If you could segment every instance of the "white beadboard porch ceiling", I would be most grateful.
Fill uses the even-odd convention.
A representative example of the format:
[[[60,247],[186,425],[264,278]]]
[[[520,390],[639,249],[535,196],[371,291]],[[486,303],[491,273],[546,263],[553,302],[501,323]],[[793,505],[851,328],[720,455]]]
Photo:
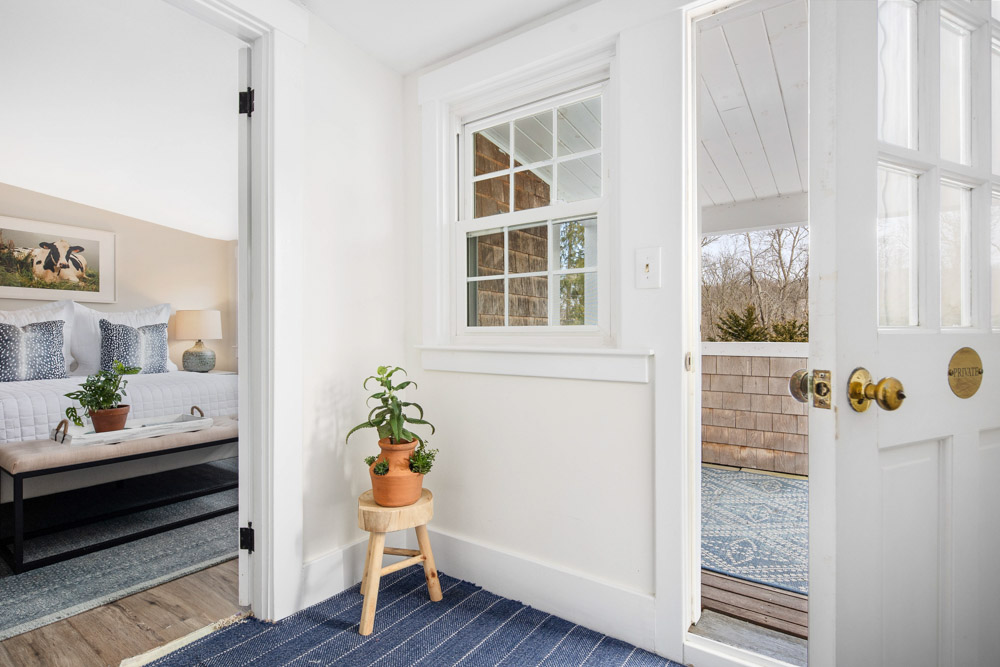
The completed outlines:
[[[703,208],[750,201],[784,199],[807,191],[807,87],[808,81],[806,0],[755,0],[700,21],[698,28],[699,122],[699,199]]]
[[[596,0],[507,0],[499,2],[455,0],[298,0],[312,12],[362,49],[399,73],[407,74],[439,62],[554,14],[589,4]]]

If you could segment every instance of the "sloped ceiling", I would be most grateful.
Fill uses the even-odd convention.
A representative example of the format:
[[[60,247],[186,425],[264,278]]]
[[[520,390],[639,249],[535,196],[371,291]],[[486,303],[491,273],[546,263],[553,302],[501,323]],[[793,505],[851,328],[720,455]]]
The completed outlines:
[[[698,37],[699,109],[699,196],[702,207],[799,195],[807,190],[807,23],[806,0],[792,0],[781,4],[773,2],[749,3],[700,22]]]

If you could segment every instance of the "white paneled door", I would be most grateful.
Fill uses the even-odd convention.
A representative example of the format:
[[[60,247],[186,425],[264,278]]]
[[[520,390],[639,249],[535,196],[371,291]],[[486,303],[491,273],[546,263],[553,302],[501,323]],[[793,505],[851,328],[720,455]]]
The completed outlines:
[[[811,409],[810,665],[1000,666],[1000,346],[993,280],[995,210],[993,192],[1000,184],[992,158],[991,61],[999,24],[990,17],[990,3],[936,1],[810,2],[810,92],[811,368],[832,370],[833,410]],[[855,367],[867,367],[876,382],[891,375],[901,381],[905,398],[896,411],[872,404],[864,413],[853,410],[847,380]],[[949,377],[949,360],[961,347],[973,348],[981,356],[983,375],[967,360]],[[982,379],[978,394],[964,399],[953,392],[948,378]]]

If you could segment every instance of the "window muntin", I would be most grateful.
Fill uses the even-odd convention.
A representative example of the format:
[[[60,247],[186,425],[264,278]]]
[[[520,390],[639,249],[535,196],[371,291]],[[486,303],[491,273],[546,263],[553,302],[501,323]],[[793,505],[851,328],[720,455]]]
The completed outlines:
[[[465,144],[463,214],[455,226],[464,252],[465,275],[461,277],[465,310],[460,333],[502,328],[512,331],[571,330],[598,331],[606,310],[599,307],[606,280],[598,277],[598,241],[603,232],[604,198],[603,83],[542,101],[489,120],[465,124]]]
[[[602,96],[593,94],[584,99],[525,114],[472,133],[472,194],[474,198],[472,218],[481,218],[511,212],[511,201],[515,211],[544,207],[561,202],[572,202],[602,197]]]
[[[913,0],[880,0],[878,7],[878,138],[883,142],[916,149],[918,136],[917,71],[918,20],[917,3]]]
[[[917,213],[918,175],[886,165],[880,165],[877,172],[878,185],[877,194],[877,257],[879,326],[886,327],[914,326],[918,324],[917,286]]]
[[[501,327],[594,326],[598,323],[597,241],[597,218],[593,215],[468,233],[466,238],[467,292],[466,327]]]

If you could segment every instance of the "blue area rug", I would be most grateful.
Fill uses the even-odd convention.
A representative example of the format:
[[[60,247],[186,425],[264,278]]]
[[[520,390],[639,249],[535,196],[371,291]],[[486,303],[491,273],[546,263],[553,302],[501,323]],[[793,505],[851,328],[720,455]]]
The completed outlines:
[[[702,467],[702,568],[714,572],[802,594],[808,594],[808,480],[786,478],[746,471],[737,471]]]
[[[373,634],[363,638],[357,632],[363,598],[357,585],[327,600],[272,625],[251,617],[219,630],[156,661],[150,665],[185,667],[192,665],[237,666],[320,665],[355,666],[535,665],[566,666],[680,666],[643,650],[485,590],[477,586],[439,573],[444,597],[439,603],[429,602],[422,567],[414,566],[382,578]]]

